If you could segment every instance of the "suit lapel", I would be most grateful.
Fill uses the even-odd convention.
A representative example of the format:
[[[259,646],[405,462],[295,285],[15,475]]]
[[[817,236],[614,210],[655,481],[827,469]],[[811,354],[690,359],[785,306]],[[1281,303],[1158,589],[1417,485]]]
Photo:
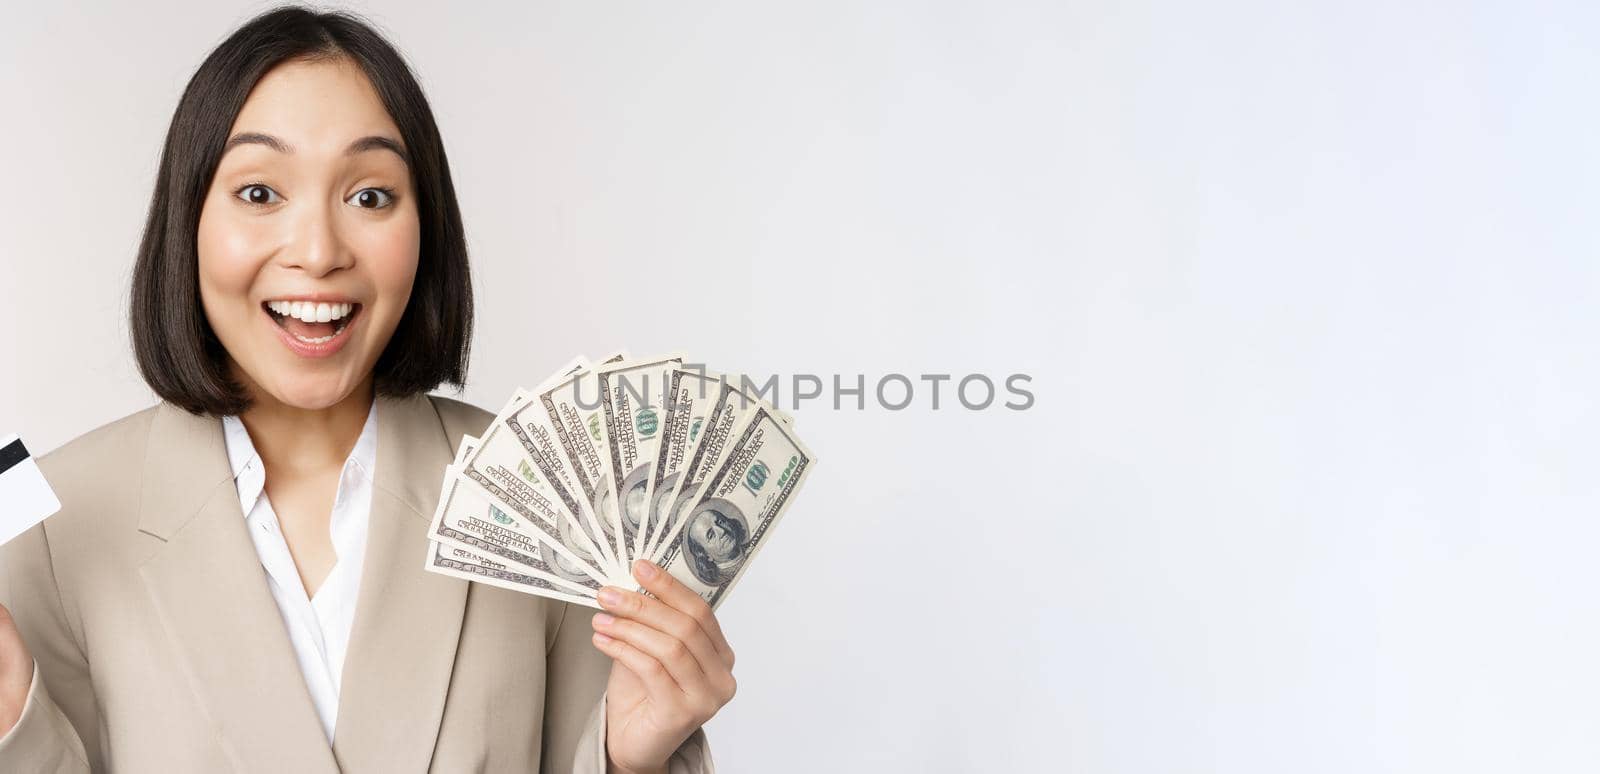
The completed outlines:
[[[140,531],[160,540],[138,570],[193,690],[218,731],[220,742],[238,770],[246,772],[337,772],[264,572],[250,540],[231,475],[219,418],[193,416],[163,401],[154,419],[145,456],[144,490],[141,496]]]
[[[427,548],[427,528],[439,497],[440,480],[455,451],[430,400],[424,395],[403,399],[377,398],[378,446],[367,547],[352,634],[345,661],[333,751],[343,772],[426,772],[430,764],[450,680],[467,594],[467,582],[423,572],[422,566]]]

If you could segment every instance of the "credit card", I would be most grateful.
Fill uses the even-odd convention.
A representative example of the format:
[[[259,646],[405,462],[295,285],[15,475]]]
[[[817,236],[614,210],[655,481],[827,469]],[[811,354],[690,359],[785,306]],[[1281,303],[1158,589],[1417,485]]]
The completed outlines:
[[[7,542],[59,510],[60,503],[18,435],[12,434],[0,439],[0,544]]]

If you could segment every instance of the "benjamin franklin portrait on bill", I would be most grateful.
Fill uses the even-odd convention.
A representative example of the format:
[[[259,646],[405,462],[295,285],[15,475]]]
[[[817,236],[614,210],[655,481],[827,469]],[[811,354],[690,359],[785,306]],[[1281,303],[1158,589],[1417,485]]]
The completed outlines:
[[[620,488],[622,499],[620,511],[622,528],[631,544],[640,528],[646,509],[646,493],[653,464],[648,462],[638,466],[624,479]]]
[[[581,566],[555,550],[541,540],[539,544],[541,558],[562,577],[580,583],[587,582],[590,577]],[[583,560],[597,567],[601,566],[598,560],[588,548],[590,542],[576,534],[568,519],[558,518],[556,525],[559,537],[564,547]],[[587,534],[591,531],[585,525],[582,531]]]
[[[709,498],[699,504],[687,518],[680,537],[681,553],[686,557],[688,567],[697,579],[709,586],[719,586],[732,581],[748,552],[750,535],[747,518],[735,504],[722,498]]]
[[[658,544],[663,542],[671,526],[670,517],[683,507],[684,503],[693,493],[684,493],[674,499],[672,495],[679,479],[682,471],[671,474],[658,483],[651,506],[650,540]]]

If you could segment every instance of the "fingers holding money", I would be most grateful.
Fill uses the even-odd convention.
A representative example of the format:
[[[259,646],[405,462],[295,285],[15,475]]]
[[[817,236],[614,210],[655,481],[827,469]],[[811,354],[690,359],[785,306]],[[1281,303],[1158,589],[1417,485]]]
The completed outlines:
[[[735,695],[734,654],[713,611],[726,597],[793,499],[816,460],[794,434],[791,420],[764,401],[745,378],[737,387],[720,375],[689,367],[676,354],[635,360],[618,353],[593,369],[580,359],[533,390],[519,390],[479,438],[466,438],[444,477],[424,570],[604,610],[592,617],[593,647],[613,660],[606,688],[607,752],[614,768],[658,770],[687,735],[717,713]]]
[[[594,617],[596,643],[603,651],[620,661],[649,685],[652,693],[675,700],[710,695],[712,691],[709,681],[692,653],[682,642],[633,621],[615,618],[605,613],[597,613]]]
[[[635,563],[635,574],[644,588],[656,597],[655,601],[644,596],[645,601],[655,603],[658,616],[667,619],[664,623],[686,629],[697,626],[726,668],[731,669],[735,661],[733,650],[728,643],[712,610],[705,600],[655,564],[641,559]]]
[[[639,572],[641,579],[657,598],[609,587],[601,590],[600,605],[614,615],[604,613],[594,616],[593,624],[598,633],[596,643],[601,650],[618,659],[649,683],[649,673],[665,672],[697,706],[706,705],[711,713],[732,699],[736,686],[731,673],[733,654],[709,609],[701,599],[656,568],[653,573]],[[638,664],[639,658],[631,650],[655,662],[655,666]],[[617,640],[628,648],[616,646]],[[650,564],[640,561],[638,567]]]

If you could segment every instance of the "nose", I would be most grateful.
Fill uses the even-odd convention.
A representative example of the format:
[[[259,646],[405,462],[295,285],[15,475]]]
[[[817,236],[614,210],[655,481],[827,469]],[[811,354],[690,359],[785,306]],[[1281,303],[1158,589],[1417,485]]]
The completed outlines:
[[[339,269],[348,267],[354,262],[354,255],[341,235],[335,211],[326,205],[301,208],[293,223],[294,237],[292,247],[287,253],[289,266],[302,268],[311,276],[320,277]]]

